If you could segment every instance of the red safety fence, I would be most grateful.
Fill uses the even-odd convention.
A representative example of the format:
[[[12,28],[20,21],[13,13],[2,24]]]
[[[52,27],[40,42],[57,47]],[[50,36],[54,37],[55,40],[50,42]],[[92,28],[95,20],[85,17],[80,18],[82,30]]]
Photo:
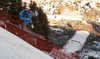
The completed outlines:
[[[61,51],[62,50],[58,50],[54,48],[53,49],[50,54],[50,56],[54,58],[55,59],[81,59],[74,54],[68,55],[69,54]]]
[[[78,56],[74,55],[76,54],[68,55],[64,52],[60,51],[62,49],[64,49],[56,46],[53,46],[55,45],[51,42],[50,42],[46,39],[45,38],[45,37],[35,33],[36,32],[29,31],[31,30],[27,31],[29,30],[24,30],[24,29],[17,26],[20,24],[24,24],[22,22],[18,21],[11,17],[16,17],[16,18],[18,17],[8,14],[3,13],[5,12],[0,11],[1,14],[2,12],[2,16],[0,13],[0,27],[2,27],[8,31],[14,34],[19,37],[23,40],[35,47],[39,49],[44,52],[45,52],[49,53],[47,54],[53,57],[55,59],[80,59],[76,57]]]

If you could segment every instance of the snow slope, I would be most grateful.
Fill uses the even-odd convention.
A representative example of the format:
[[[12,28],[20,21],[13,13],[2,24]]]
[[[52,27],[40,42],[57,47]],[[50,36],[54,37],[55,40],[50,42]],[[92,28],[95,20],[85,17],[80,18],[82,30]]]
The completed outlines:
[[[53,58],[39,50],[27,43],[18,37],[7,31],[0,27],[0,59],[53,59]]]

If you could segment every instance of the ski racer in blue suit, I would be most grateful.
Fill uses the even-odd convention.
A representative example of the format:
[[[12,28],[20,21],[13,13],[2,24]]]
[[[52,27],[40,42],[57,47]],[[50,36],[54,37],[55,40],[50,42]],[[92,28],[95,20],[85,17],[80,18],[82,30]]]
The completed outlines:
[[[19,17],[23,20],[25,20],[24,23],[25,27],[28,23],[31,23],[31,27],[34,28],[33,24],[32,23],[32,19],[31,21],[32,17],[33,16],[37,16],[36,12],[37,13],[36,11],[35,15],[31,10],[24,10],[19,13]]]

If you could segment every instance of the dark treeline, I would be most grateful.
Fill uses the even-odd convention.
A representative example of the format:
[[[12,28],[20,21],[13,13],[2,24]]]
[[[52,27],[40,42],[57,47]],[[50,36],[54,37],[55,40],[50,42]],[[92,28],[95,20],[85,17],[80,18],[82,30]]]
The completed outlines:
[[[11,15],[19,16],[17,15],[21,12],[19,11],[26,9],[26,7],[25,2],[23,6],[22,5],[22,0],[1,0],[0,3],[0,10],[2,10],[8,14],[13,14]]]

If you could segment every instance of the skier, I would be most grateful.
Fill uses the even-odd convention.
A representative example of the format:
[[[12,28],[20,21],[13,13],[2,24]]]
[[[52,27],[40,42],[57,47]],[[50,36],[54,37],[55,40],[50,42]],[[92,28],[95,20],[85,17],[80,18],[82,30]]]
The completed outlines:
[[[34,28],[34,24],[33,26],[32,22],[31,18],[32,20],[32,15],[34,17],[38,16],[38,14],[36,10],[34,13],[30,10],[24,10],[19,13],[19,16],[22,20],[26,20],[24,22],[25,28],[27,24],[30,23],[31,23],[31,28]]]

